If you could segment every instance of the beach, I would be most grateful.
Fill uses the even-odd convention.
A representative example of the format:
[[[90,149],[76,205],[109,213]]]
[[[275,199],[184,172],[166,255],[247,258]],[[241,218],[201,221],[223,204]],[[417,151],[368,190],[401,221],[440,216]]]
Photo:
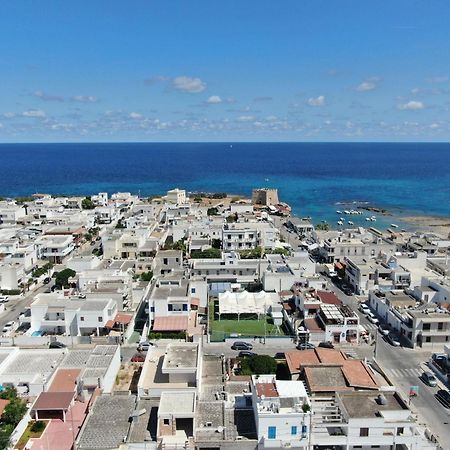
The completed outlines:
[[[450,218],[442,217],[425,216],[421,215],[422,216],[411,216],[401,217],[401,220],[414,226],[417,230],[422,231],[430,231],[439,235],[445,238],[450,237]]]

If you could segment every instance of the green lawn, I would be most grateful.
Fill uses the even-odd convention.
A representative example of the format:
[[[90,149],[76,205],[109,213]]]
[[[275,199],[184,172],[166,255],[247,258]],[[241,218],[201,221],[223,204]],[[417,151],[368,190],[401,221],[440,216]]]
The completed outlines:
[[[227,319],[223,317],[219,321],[218,316],[218,306],[217,301],[210,302],[209,315],[209,322],[212,340],[222,340],[232,334],[236,334],[253,337],[256,336],[284,335],[281,326],[278,330],[273,324],[270,316],[266,316],[266,319],[249,318],[233,319]]]

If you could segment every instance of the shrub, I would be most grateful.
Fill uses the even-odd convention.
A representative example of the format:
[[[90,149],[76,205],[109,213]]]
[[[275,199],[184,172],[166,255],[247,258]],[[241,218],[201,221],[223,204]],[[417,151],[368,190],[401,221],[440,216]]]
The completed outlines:
[[[149,272],[144,272],[140,274],[140,277],[141,281],[147,282],[151,281],[153,277],[153,272],[151,271],[147,271]]]
[[[37,420],[39,421],[35,421],[30,428],[31,431],[37,433],[41,432],[45,429],[46,425],[45,422],[41,421]]]
[[[195,259],[210,258],[208,259],[215,258],[220,258],[221,256],[221,250],[216,248],[211,248],[202,251],[198,250],[193,250],[191,253],[191,258]]]
[[[83,210],[84,209],[94,209],[95,207],[94,203],[92,201],[90,196],[87,196],[84,200],[83,198],[81,205]]]
[[[274,358],[268,355],[256,355],[251,357],[247,357],[241,360],[242,373],[245,375],[260,374],[275,374],[277,369],[277,364]]]
[[[55,285],[60,289],[63,287],[69,287],[68,283],[68,279],[76,275],[76,272],[71,269],[65,269],[60,272],[57,272],[55,276]]]

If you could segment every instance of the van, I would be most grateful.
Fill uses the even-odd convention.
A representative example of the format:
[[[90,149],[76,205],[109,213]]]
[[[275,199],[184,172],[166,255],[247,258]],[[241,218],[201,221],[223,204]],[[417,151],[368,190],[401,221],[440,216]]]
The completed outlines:
[[[372,323],[376,325],[380,324],[379,323],[379,321],[373,313],[369,311],[367,314],[367,319]]]
[[[364,314],[366,315],[370,312],[370,308],[365,303],[361,303],[359,306],[359,310]]]
[[[430,372],[423,372],[421,378],[423,382],[431,387],[433,387],[437,386],[437,380],[434,375]]]

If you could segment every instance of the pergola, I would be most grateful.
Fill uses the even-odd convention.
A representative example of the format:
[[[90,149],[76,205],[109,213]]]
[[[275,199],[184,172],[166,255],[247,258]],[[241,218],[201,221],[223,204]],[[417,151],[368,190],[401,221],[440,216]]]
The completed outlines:
[[[66,414],[74,400],[74,392],[41,392],[41,393],[33,405],[32,410],[34,412],[36,420],[43,419],[48,419],[61,418],[65,423]]]
[[[264,291],[257,293],[251,293],[245,290],[241,292],[232,292],[228,291],[219,294],[219,321],[222,314],[232,314],[237,315],[240,321],[240,314],[256,314],[259,318],[265,315],[274,302],[274,299],[271,294]]]

